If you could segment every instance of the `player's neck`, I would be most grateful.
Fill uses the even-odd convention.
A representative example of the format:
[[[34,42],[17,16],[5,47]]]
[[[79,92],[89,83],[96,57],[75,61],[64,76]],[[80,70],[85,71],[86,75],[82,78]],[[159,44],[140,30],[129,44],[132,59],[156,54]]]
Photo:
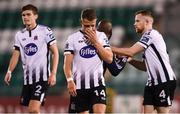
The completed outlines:
[[[29,30],[34,30],[32,29],[36,28],[37,24],[35,22],[34,24],[28,25],[26,25],[26,28]]]
[[[142,34],[144,34],[144,33],[153,29],[152,26],[147,26],[144,30]]]

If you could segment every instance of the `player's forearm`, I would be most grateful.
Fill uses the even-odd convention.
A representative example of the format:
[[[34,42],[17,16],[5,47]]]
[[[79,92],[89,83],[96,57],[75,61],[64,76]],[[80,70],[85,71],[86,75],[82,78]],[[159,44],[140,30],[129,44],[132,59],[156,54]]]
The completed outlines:
[[[12,57],[11,57],[8,69],[9,71],[13,72],[18,62],[19,58],[19,52],[18,51],[14,51]]]
[[[70,78],[70,81],[72,79],[72,75],[71,66],[65,65],[64,66],[64,72],[67,82]]]
[[[146,67],[144,62],[142,61],[140,61],[132,59],[133,60],[129,61],[130,64],[136,68],[143,71],[146,71]]]
[[[55,74],[56,75],[57,74],[57,70],[59,61],[59,55],[58,51],[54,53],[52,59],[52,69],[51,73]]]
[[[51,44],[50,49],[52,53],[52,68],[51,73],[55,75],[57,74],[57,71],[59,59],[59,53],[58,48],[56,43],[52,45]]]
[[[63,67],[64,71],[67,81],[72,80],[72,66],[73,58],[73,54],[65,54],[64,61],[64,66]]]
[[[18,62],[19,61],[12,58],[10,61],[8,69],[9,71],[13,72]]]
[[[67,79],[68,79],[72,78],[72,74],[71,70],[65,70],[65,73],[64,71],[66,78]]]
[[[134,54],[128,49],[130,48],[119,48],[111,46],[112,52],[118,55],[123,56],[127,56],[132,57]]]
[[[112,63],[113,58],[113,54],[111,50],[110,49],[108,50],[103,47],[100,43],[96,43],[95,45],[94,43],[95,48],[97,49],[98,53],[102,60],[103,60],[108,63]]]
[[[63,68],[66,79],[67,80],[71,79],[72,81],[72,73],[71,66],[71,62],[67,61],[66,60],[66,56],[65,59]]]

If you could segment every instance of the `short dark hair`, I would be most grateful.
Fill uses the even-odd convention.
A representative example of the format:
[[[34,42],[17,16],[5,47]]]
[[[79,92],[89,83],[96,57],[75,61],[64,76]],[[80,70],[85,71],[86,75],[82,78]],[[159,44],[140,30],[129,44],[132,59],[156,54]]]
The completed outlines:
[[[32,10],[34,14],[38,14],[38,10],[37,7],[31,4],[29,4],[24,6],[23,6],[21,10],[21,13],[26,10]]]
[[[90,21],[94,20],[95,18],[96,20],[96,11],[95,10],[91,8],[87,8],[87,9],[82,10],[81,15],[81,19],[86,19]]]
[[[111,21],[103,19],[104,20],[99,21],[98,25],[98,29],[97,27],[98,31],[103,32],[104,32],[108,33],[112,28],[113,27],[108,25],[112,25],[111,22]]]
[[[148,16],[153,18],[152,12],[148,10],[140,10],[136,12],[135,15],[136,15],[140,14],[144,16]]]
[[[104,32],[107,36],[109,40],[112,34],[112,24],[110,20],[104,20],[106,19],[102,20],[98,23],[97,30],[101,32]]]

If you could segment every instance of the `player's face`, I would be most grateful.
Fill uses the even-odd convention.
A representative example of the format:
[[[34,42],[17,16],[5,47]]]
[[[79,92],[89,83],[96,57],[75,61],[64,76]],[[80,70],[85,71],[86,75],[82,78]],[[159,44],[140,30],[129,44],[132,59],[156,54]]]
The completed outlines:
[[[37,14],[34,14],[32,10],[26,10],[22,12],[22,16],[23,24],[27,26],[33,25],[36,24],[36,20],[38,16]]]
[[[139,14],[135,16],[135,21],[134,25],[136,32],[141,34],[141,32],[142,34],[145,28],[146,22],[146,21],[144,17],[145,16],[143,16],[140,14]]]
[[[87,30],[85,29],[96,30],[96,19],[95,19],[91,21],[90,21],[86,19],[82,19],[81,21],[82,29],[83,31]]]

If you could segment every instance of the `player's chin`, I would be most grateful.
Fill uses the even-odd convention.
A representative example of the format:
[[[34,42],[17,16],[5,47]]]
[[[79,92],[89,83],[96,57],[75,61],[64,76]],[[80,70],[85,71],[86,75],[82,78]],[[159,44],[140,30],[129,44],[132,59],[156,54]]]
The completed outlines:
[[[28,22],[24,22],[25,27],[26,26],[30,26],[31,24]]]
[[[136,29],[136,33],[141,33],[143,32],[139,29]]]

